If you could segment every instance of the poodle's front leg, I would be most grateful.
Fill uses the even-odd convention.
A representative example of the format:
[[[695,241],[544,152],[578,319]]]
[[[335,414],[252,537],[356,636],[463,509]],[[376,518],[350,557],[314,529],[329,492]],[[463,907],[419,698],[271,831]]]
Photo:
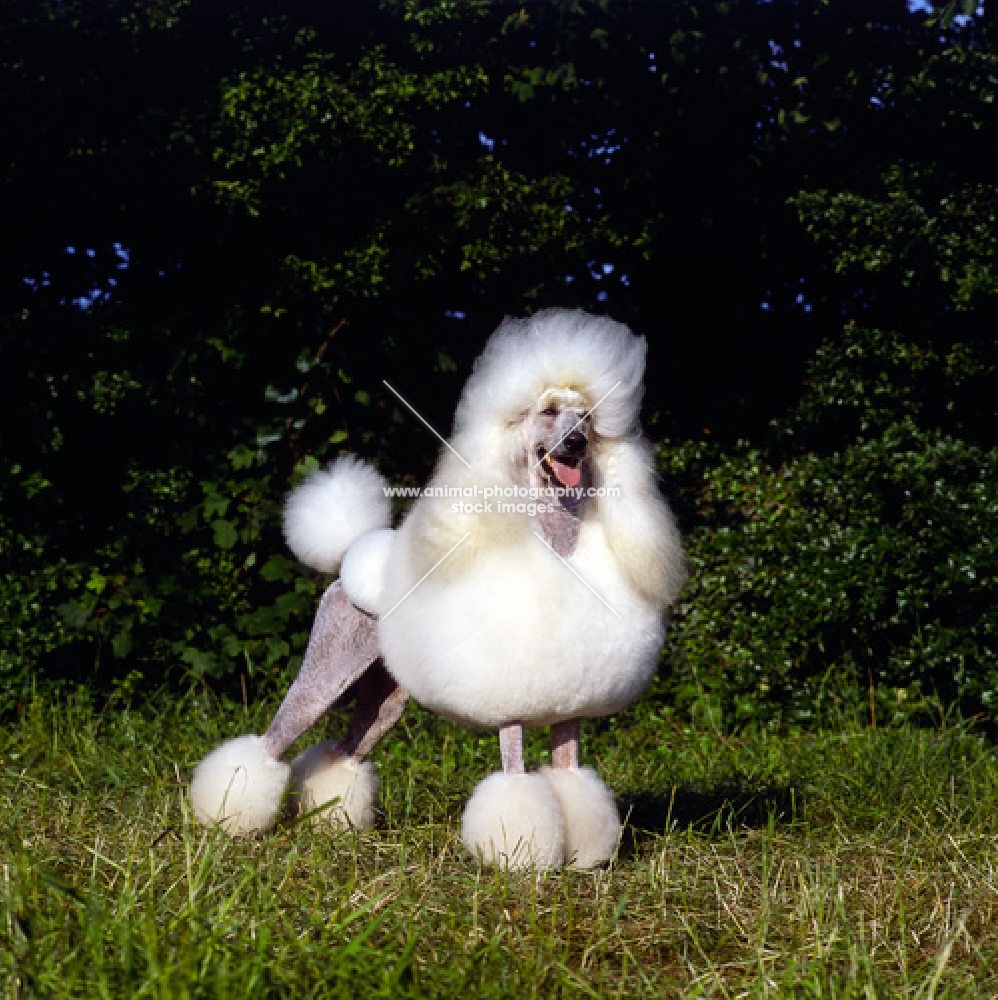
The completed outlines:
[[[552,767],[558,769],[577,769],[579,764],[579,747],[581,731],[581,719],[572,719],[553,724],[550,731],[552,747],[551,751]]]
[[[593,769],[579,766],[579,750],[582,720],[570,719],[551,726],[551,767],[542,769],[542,773],[552,785],[559,801],[564,821],[566,857],[573,867],[587,869],[609,860],[617,848],[621,827],[613,793]]]
[[[500,728],[499,735],[500,751],[504,774],[525,774],[525,767],[523,753],[523,723],[512,723]]]
[[[547,868],[562,865],[564,858],[564,831],[560,807],[551,785],[541,774],[526,774],[523,750],[523,723],[513,722],[499,728],[499,741],[503,770],[490,775],[477,786],[466,806],[462,822],[462,840],[468,850],[484,862],[508,868]]]

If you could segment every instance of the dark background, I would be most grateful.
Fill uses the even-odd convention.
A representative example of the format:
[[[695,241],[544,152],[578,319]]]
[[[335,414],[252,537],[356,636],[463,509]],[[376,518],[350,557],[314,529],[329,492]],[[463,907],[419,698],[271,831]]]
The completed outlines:
[[[283,556],[278,505],[298,474],[348,448],[373,459],[397,482],[422,482],[438,444],[381,386],[386,378],[444,433],[471,361],[501,317],[552,305],[585,307],[626,322],[650,341],[645,427],[661,448],[663,481],[689,540],[691,575],[662,668],[667,704],[724,725],[812,720],[874,692],[889,713],[990,712],[995,670],[995,471],[996,51],[992,11],[963,4],[913,10],[905,2],[491,3],[190,2],[186,0],[6,3],[1,22],[0,391],[1,704],[10,709],[33,683],[73,679],[113,689],[161,682],[270,690],[294,671],[321,584]]]

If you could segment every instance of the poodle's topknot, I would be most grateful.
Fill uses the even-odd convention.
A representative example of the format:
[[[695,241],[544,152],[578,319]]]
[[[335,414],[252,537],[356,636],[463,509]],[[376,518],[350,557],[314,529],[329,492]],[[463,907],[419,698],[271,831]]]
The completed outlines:
[[[454,432],[457,437],[475,429],[505,425],[525,414],[547,388],[564,386],[579,391],[590,407],[599,404],[593,413],[594,431],[604,439],[618,438],[632,434],[637,427],[643,387],[647,343],[621,323],[578,310],[546,309],[526,319],[507,318],[492,335],[467,382],[455,415]]]

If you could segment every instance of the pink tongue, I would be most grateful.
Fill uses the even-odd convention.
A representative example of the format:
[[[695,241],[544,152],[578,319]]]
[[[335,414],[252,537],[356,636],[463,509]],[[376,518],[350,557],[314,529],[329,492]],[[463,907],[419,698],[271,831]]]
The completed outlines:
[[[577,486],[581,478],[581,467],[574,468],[559,462],[552,457],[550,460],[552,467],[559,482],[566,487],[573,487]]]

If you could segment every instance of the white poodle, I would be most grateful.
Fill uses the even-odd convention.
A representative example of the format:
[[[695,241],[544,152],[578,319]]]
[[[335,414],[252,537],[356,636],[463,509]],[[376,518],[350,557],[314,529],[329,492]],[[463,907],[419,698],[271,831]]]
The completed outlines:
[[[372,825],[378,784],[367,754],[400,716],[408,693],[422,704],[464,725],[498,729],[503,768],[478,785],[466,807],[461,834],[468,849],[485,860],[512,867],[592,866],[611,858],[621,829],[613,795],[593,770],[578,766],[580,720],[612,714],[640,696],[655,671],[664,635],[666,611],[682,581],[682,551],[674,522],[657,486],[654,462],[637,424],[647,344],[621,324],[577,311],[545,310],[526,320],[506,320],[492,336],[472,372],[457,408],[453,434],[427,487],[397,531],[388,531],[389,509],[384,480],[370,467],[349,456],[311,477],[289,497],[284,525],[290,547],[304,563],[340,575],[322,600],[303,667],[265,737],[244,736],[217,749],[196,769],[190,793],[198,818],[237,833],[267,829],[276,820],[289,776],[293,784],[292,806],[364,829]],[[346,738],[314,747],[288,767],[279,761],[286,748],[350,688],[357,703]],[[523,726],[551,726],[552,766],[526,774],[522,749]]]

